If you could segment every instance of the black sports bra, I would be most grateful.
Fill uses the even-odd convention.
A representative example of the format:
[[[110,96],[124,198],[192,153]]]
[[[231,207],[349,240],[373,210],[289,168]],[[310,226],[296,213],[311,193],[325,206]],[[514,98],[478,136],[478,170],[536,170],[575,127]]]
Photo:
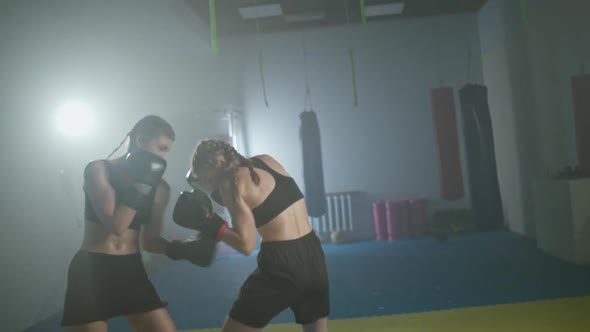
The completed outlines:
[[[259,228],[269,222],[293,204],[303,198],[304,196],[293,178],[281,174],[277,172],[270,167],[259,158],[255,157],[251,159],[254,167],[264,170],[271,174],[275,181],[275,187],[262,203],[252,209],[255,220],[256,227]]]
[[[153,203],[155,198],[155,190],[151,197],[151,204],[143,209],[138,210],[132,222],[129,227],[131,229],[138,230],[143,225],[148,224],[151,220]],[[123,190],[122,186],[121,175],[117,167],[115,167],[105,160],[104,163],[106,167],[109,181],[115,192],[116,205],[119,203],[118,194]],[[102,223],[98,217],[92,205],[88,194],[85,191],[85,219],[97,223]]]

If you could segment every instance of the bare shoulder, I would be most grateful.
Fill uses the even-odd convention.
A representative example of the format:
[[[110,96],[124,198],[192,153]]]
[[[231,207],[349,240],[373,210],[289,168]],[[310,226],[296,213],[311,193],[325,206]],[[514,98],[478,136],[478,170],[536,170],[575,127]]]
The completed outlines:
[[[105,166],[106,161],[104,160],[95,160],[91,161],[85,166],[84,173],[85,176],[90,175],[94,175],[98,173],[104,173],[106,168],[106,164]]]
[[[170,185],[169,184],[166,180],[162,179],[159,184],[157,189],[160,195],[169,196],[171,189]]]
[[[108,174],[106,162],[108,162],[104,160],[95,160],[88,163],[84,169],[83,178],[83,187],[84,191],[89,191],[93,192],[97,190],[105,190],[109,186],[108,181]]]
[[[259,155],[253,156],[253,158],[257,158],[263,160],[265,162],[273,162],[278,163],[278,161],[271,156],[267,154],[261,154]]]
[[[243,179],[249,177],[250,175],[250,173],[248,167],[239,167],[235,173],[235,178],[236,182],[243,181]]]
[[[278,161],[273,157],[267,154],[256,155],[255,157],[261,160],[274,170],[281,174],[288,176],[289,176],[288,172],[285,169],[279,161]]]
[[[156,201],[166,204],[169,200],[170,194],[170,190],[171,192],[170,186],[166,180],[162,179],[159,184],[156,193]]]
[[[93,160],[87,164],[85,168],[83,173],[85,182],[97,182],[106,181],[108,177],[107,174],[107,169],[106,160]]]
[[[246,167],[240,167],[235,174],[235,178],[233,180],[233,184],[237,185],[238,189],[246,189],[245,187],[250,183],[252,182],[251,177],[250,170]],[[228,183],[232,182],[231,180],[228,180]]]
[[[231,182],[236,193],[241,197],[248,201],[258,192],[258,184],[255,184],[252,178],[250,171],[247,167],[240,167],[236,173],[234,179],[230,180],[228,178],[228,182]],[[257,169],[253,170],[259,174],[260,174]]]
[[[165,179],[161,179],[160,183],[159,184],[158,190],[169,193],[171,189],[170,185],[169,184]]]

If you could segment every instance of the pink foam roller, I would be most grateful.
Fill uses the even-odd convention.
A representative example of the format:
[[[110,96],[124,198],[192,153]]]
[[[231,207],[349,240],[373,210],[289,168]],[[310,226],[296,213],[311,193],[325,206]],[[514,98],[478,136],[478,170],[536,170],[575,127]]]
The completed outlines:
[[[394,211],[393,202],[389,201],[385,203],[385,208],[387,231],[387,240],[392,241],[394,238],[395,231],[394,226]]]
[[[409,206],[407,200],[401,200],[397,201],[388,201],[386,204],[386,215],[388,235],[388,240],[395,240],[404,239],[408,237],[408,228]]]
[[[422,198],[418,198],[409,201],[410,209],[410,230],[411,236],[422,236],[426,234],[427,230],[427,213],[426,211],[427,203],[426,199]]]
[[[377,241],[382,241],[386,240],[387,236],[386,218],[385,211],[385,201],[377,201],[373,203],[373,215],[374,227]]]

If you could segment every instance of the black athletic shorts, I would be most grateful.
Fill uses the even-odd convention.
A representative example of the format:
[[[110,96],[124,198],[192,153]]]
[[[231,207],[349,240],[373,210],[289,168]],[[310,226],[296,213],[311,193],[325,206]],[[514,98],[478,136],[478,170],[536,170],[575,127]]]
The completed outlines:
[[[257,259],[258,267],[247,279],[241,288],[240,293],[231,310],[229,316],[241,323],[254,328],[261,328],[267,325],[274,317],[287,308],[293,310],[297,324],[309,324],[330,314],[329,285],[324,253],[319,239],[313,231],[298,239],[285,241],[263,242]]]
[[[114,317],[147,312],[166,306],[166,302],[161,301],[145,270],[140,253],[125,255],[112,255],[79,250],[74,256],[69,266],[63,316],[61,322],[61,326],[70,326],[81,325],[97,321],[107,320]]]

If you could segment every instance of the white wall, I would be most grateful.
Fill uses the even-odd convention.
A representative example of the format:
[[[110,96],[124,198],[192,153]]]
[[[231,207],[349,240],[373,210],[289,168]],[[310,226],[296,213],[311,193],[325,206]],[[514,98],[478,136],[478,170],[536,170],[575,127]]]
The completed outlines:
[[[534,232],[534,225],[526,225],[526,219],[531,220],[526,215],[526,196],[527,185],[530,175],[527,164],[534,156],[526,153],[531,144],[527,144],[526,133],[526,128],[533,118],[530,113],[531,109],[527,86],[528,68],[526,42],[523,26],[520,21],[520,13],[517,6],[505,3],[491,1],[479,12],[479,30],[481,35],[482,61],[485,85],[488,86],[488,97],[496,150],[496,157],[500,189],[506,224],[514,231],[523,234]],[[514,8],[517,12],[509,12],[506,5]],[[512,15],[506,15],[507,11]]]
[[[234,46],[249,61],[245,70],[243,95],[249,154],[270,153],[283,163],[299,183],[303,186],[300,142],[299,138],[300,114],[304,108],[305,78],[303,47],[305,43],[308,75],[314,109],[318,116],[321,131],[326,190],[331,192],[358,190],[367,192],[372,197],[404,198],[422,196],[437,201],[440,197],[435,145],[431,109],[430,90],[441,85],[458,89],[468,82],[481,83],[481,65],[475,15],[460,15],[389,22],[369,22],[367,32],[363,33],[359,25],[261,35]],[[359,102],[358,108],[354,108],[348,48],[354,48]],[[270,107],[265,107],[262,95],[258,62],[258,48],[263,50],[265,76]],[[467,67],[471,58],[471,72]]]
[[[0,99],[3,161],[2,166],[1,234],[2,272],[0,279],[3,295],[0,301],[0,331],[13,331],[22,329],[39,319],[60,309],[62,305],[67,265],[80,244],[82,231],[79,220],[82,210],[81,174],[85,163],[92,159],[105,158],[139,118],[149,114],[158,114],[169,120],[176,130],[177,140],[169,159],[169,168],[165,177],[176,193],[185,188],[184,176],[197,140],[204,136],[227,135],[227,124],[218,113],[208,113],[241,105],[239,90],[240,65],[229,52],[214,56],[209,49],[208,34],[203,34],[203,28],[182,1],[163,1],[151,0],[119,1],[63,0],[59,1],[17,1],[0,4],[0,44],[2,49],[0,63]],[[70,99],[82,99],[93,106],[98,121],[95,130],[87,136],[76,139],[66,139],[56,131],[55,116],[57,106]],[[168,236],[187,236],[168,219],[165,229]],[[65,192],[61,186],[59,172],[63,167],[73,188]]]
[[[532,203],[532,180],[546,176],[548,170],[553,170],[576,163],[576,152],[570,77],[580,73],[581,63],[587,63],[590,57],[589,24],[583,13],[589,13],[590,5],[587,1],[570,0],[557,2],[541,0],[527,2],[527,22],[523,22],[519,2],[503,0],[490,0],[478,14],[484,82],[489,87],[489,101],[495,138],[499,178],[506,219],[511,230],[527,236],[535,236],[535,225]]]

